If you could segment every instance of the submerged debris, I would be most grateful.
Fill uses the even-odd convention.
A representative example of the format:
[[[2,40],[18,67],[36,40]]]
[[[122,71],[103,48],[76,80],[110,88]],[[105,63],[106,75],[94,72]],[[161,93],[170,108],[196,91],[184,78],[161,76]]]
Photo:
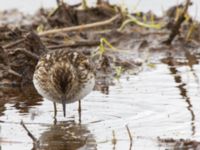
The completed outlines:
[[[199,149],[200,147],[200,142],[198,141],[187,139],[177,139],[179,140],[171,138],[167,139],[163,139],[159,137],[158,136],[158,140],[161,145],[165,145],[171,149],[171,148],[174,149]]]

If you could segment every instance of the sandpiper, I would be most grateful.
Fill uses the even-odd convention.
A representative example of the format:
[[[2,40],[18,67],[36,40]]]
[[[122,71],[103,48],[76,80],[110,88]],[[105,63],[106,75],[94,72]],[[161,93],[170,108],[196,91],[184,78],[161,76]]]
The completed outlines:
[[[55,117],[57,112],[56,107],[56,103],[61,103],[63,107],[63,113],[66,117],[66,112],[65,105],[72,102],[79,101],[79,112],[80,110],[80,100],[83,98],[93,90],[95,82],[95,77],[93,69],[91,64],[88,58],[84,55],[82,53],[64,49],[60,50],[57,50],[46,54],[41,57],[36,66],[35,71],[33,77],[33,82],[35,87],[39,94],[45,98],[54,102],[54,107]]]

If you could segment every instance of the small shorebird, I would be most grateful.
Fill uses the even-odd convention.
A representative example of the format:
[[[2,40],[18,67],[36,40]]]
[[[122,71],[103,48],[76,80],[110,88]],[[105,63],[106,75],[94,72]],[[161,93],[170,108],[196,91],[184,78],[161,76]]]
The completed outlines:
[[[39,94],[45,98],[54,102],[54,114],[56,117],[56,103],[61,103],[63,107],[63,113],[65,117],[66,111],[65,106],[67,103],[71,103],[79,100],[79,114],[81,110],[80,100],[92,91],[95,83],[95,77],[92,66],[89,60],[86,56],[79,52],[72,51],[68,51],[63,49],[64,50],[59,50],[48,53],[41,57],[35,69],[33,77],[33,82],[35,87]]]

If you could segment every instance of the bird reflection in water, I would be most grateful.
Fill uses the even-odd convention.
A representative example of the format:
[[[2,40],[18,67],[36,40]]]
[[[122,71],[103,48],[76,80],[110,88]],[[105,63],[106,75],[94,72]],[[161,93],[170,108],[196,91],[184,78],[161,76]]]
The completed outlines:
[[[33,133],[28,134],[33,141],[33,150],[69,150],[86,149],[95,150],[97,146],[96,142],[93,135],[90,132],[85,125],[80,124],[76,123],[73,121],[66,121],[62,122],[57,122],[57,124],[55,124],[46,129],[47,130],[43,132],[39,138],[39,139],[34,138],[36,137],[31,137],[30,134],[35,134]]]

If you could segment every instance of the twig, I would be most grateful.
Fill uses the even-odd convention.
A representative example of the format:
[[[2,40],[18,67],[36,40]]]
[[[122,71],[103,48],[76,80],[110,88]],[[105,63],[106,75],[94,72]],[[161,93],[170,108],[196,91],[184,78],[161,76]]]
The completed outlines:
[[[42,40],[44,42],[55,44],[57,45],[62,44],[64,43],[59,40],[56,40],[51,38],[43,37]]]
[[[20,39],[18,40],[13,42],[2,47],[5,49],[12,48],[14,46],[19,44],[24,41],[24,39]]]
[[[22,75],[18,73],[10,68],[9,70],[8,68],[8,73],[9,73],[16,76],[20,78],[22,78]]]
[[[170,45],[173,40],[178,33],[179,33],[179,28],[180,30],[181,25],[184,21],[185,19],[185,15],[187,12],[189,6],[191,2],[189,1],[191,0],[187,0],[182,12],[180,15],[173,28],[171,31],[171,33],[166,41],[162,42],[168,45]]]
[[[117,141],[114,129],[112,132],[113,137],[112,142],[113,146],[113,150],[115,150],[115,148]]]
[[[22,126],[26,131],[29,137],[33,140],[34,144],[37,144],[38,142],[37,138],[34,137],[34,136],[28,129],[25,125],[23,121],[23,119],[20,124],[22,125]]]
[[[126,127],[129,137],[131,144],[133,140],[133,139],[129,128],[127,124]]]
[[[3,70],[4,70],[11,74],[20,78],[22,78],[22,75],[15,71],[10,68],[10,65],[6,66],[5,65],[1,66]]]
[[[48,49],[57,49],[69,47],[74,47],[72,48],[83,46],[96,46],[100,44],[100,41],[81,41],[71,44],[64,44],[53,46],[49,46]]]
[[[116,145],[117,141],[114,129],[112,132],[113,137],[112,142],[113,145]]]
[[[24,49],[16,49],[16,53],[18,51],[26,55],[27,56],[28,56],[36,60],[39,60],[39,56],[36,54],[31,52]]]
[[[74,31],[88,29],[96,27],[98,27],[110,24],[111,23],[120,17],[120,15],[118,14],[113,17],[107,20],[103,21],[101,21],[93,23],[82,25],[75,26],[71,27],[62,28],[58,29],[54,29],[45,31],[38,34],[39,36],[43,36],[51,34],[53,34],[61,32],[65,32]]]

